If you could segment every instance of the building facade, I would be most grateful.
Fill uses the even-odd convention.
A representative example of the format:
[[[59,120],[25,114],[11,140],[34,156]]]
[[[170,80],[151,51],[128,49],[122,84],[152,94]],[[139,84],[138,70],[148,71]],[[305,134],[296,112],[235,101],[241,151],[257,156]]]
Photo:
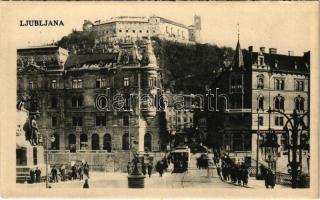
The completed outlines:
[[[83,27],[83,31],[92,31],[96,32],[98,42],[108,42],[121,39],[126,40],[133,40],[146,39],[150,37],[158,37],[162,39],[186,43],[191,42],[201,42],[201,17],[196,15],[194,18],[194,24],[190,26],[185,25],[165,18],[154,15],[150,17],[142,17],[124,16],[114,17],[104,21],[100,20],[96,21],[93,23],[87,20],[84,21]]]
[[[251,46],[246,50],[242,50],[238,41],[234,58],[231,64],[224,69],[218,75],[211,89],[219,88],[221,93],[225,94],[225,97],[218,97],[219,106],[215,112],[209,112],[208,119],[208,131],[214,147],[224,149],[237,163],[245,163],[252,166],[256,165],[257,157],[259,163],[267,164],[265,152],[263,152],[262,144],[266,141],[268,130],[273,130],[276,134],[276,142],[280,145],[277,157],[277,170],[283,172],[288,172],[288,137],[284,132],[284,127],[288,124],[287,119],[283,114],[291,116],[294,110],[301,116],[308,112],[309,108],[309,90],[310,52],[306,52],[303,56],[293,56],[292,53],[287,55],[277,54],[276,48],[270,48],[268,53],[263,46],[258,52],[254,52]],[[304,149],[302,154],[303,172],[307,171],[308,150]],[[309,139],[309,132],[306,130],[300,135],[298,140],[305,135]],[[303,118],[304,123],[308,126],[309,122],[309,115]],[[257,139],[258,134],[260,136],[258,142]],[[268,112],[269,108],[273,112]]]
[[[134,150],[142,152],[147,151],[160,151],[159,126],[159,116],[154,99],[160,86],[158,66],[149,40],[138,46],[133,43],[122,44],[120,50],[107,54],[79,55],[71,55],[64,49],[54,46],[21,49],[17,50],[18,55],[17,94],[18,98],[27,100],[26,107],[31,113],[40,115],[38,123],[40,133],[55,137],[55,141],[49,144],[49,149],[68,153],[95,152],[99,153]]]

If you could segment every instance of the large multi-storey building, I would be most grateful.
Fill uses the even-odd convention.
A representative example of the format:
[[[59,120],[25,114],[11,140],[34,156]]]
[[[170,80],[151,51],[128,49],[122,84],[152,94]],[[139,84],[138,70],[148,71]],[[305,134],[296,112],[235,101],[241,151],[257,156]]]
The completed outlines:
[[[211,89],[219,88],[219,94],[225,94],[218,97],[219,106],[216,111],[209,112],[208,123],[208,127],[209,135],[215,148],[222,148],[228,152],[236,161],[255,165],[258,151],[259,153],[259,162],[265,162],[264,158],[265,156],[261,146],[264,142],[263,138],[272,130],[276,132],[276,141],[280,145],[278,158],[278,171],[286,171],[288,162],[288,136],[284,132],[287,120],[281,112],[289,116],[293,114],[294,110],[301,115],[305,113],[309,110],[309,88],[310,52],[306,52],[303,56],[293,56],[291,51],[288,55],[277,54],[276,48],[270,48],[268,53],[263,46],[258,52],[254,52],[251,45],[248,50],[242,50],[238,40],[234,59],[230,66],[221,71]],[[307,163],[308,155],[307,150],[303,152],[303,170],[307,172]],[[309,114],[303,119],[307,126],[309,122]],[[257,146],[257,134],[261,135],[258,142],[259,146]],[[302,135],[309,134],[306,130]],[[268,112],[269,106],[273,112]]]
[[[201,17],[196,15],[194,18],[194,24],[189,26],[161,17],[154,15],[150,17],[140,17],[126,16],[114,17],[104,21],[102,20],[95,21],[93,24],[90,20],[85,20],[83,26],[83,31],[92,31],[96,32],[98,42],[108,42],[121,39],[126,40],[131,40],[144,39],[155,36],[163,39],[187,43],[188,42],[201,42]]]
[[[86,153],[96,154],[109,152],[128,151],[132,147],[138,151],[160,151],[159,126],[159,113],[156,109],[155,97],[160,90],[159,71],[150,40],[146,40],[138,46],[133,43],[124,43],[115,51],[111,53],[83,55],[68,55],[68,51],[56,46],[19,49],[18,53],[17,96],[28,101],[27,107],[32,114],[40,114],[38,121],[39,130],[41,134],[55,137],[55,141],[49,144],[49,149],[65,153],[56,162],[67,162],[64,156],[69,156],[70,153]],[[87,154],[86,159],[92,164],[96,164]]]

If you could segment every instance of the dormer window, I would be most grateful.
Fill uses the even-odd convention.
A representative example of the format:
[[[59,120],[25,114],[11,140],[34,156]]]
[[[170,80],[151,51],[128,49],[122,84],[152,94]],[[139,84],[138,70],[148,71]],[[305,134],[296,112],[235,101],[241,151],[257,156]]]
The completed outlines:
[[[264,57],[263,56],[259,56],[258,61],[260,63],[257,63],[261,66],[265,65],[264,64]]]
[[[274,67],[277,68],[278,68],[278,60],[275,60],[275,62]]]
[[[298,65],[296,61],[294,63],[294,69],[297,70],[298,70]]]

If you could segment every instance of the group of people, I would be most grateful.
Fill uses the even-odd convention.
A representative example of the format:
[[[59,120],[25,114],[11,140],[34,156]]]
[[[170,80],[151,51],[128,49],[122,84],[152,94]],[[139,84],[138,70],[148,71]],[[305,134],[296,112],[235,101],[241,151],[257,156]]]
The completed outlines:
[[[54,164],[51,170],[51,181],[54,182],[59,182],[58,178],[59,176],[61,181],[72,180],[78,180],[76,179],[83,180],[85,175],[86,179],[90,178],[89,177],[89,166],[87,162],[82,162],[80,166],[77,167],[74,163],[71,167],[71,171],[68,171],[67,173],[65,165],[63,165],[59,168],[57,168]]]
[[[219,158],[220,154],[213,154],[215,155],[213,159],[215,164],[216,164],[217,169],[217,173],[221,180],[230,182],[236,184],[247,186],[248,182],[249,174],[247,167],[244,165],[238,165],[233,162],[229,157],[225,156],[223,156]],[[220,159],[221,161],[221,167],[220,164]]]
[[[40,183],[41,181],[41,171],[37,166],[36,169],[31,169],[30,172],[30,183]]]

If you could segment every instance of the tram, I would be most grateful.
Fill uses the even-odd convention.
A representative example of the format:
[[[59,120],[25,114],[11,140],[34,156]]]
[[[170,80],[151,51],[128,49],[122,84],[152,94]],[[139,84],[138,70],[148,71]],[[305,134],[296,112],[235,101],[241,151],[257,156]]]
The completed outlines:
[[[186,146],[182,146],[175,148],[176,149],[171,152],[171,159],[173,163],[174,167],[172,173],[183,173],[187,171],[188,170],[188,166],[190,162],[190,148],[189,148]]]

